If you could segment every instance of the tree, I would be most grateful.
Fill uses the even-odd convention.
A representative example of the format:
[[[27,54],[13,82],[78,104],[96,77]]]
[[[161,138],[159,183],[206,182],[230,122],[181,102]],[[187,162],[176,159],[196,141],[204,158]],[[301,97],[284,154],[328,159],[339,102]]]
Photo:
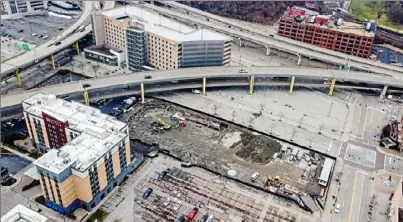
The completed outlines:
[[[280,123],[281,122],[283,117],[286,115],[282,112],[281,112],[278,114],[279,118]]]
[[[301,128],[301,126],[305,118],[305,116],[303,116],[299,119],[298,123],[299,123],[298,127]]]
[[[369,1],[365,3],[366,5],[372,9],[373,12],[374,10],[374,9],[377,3],[376,1]]]
[[[319,130],[318,134],[321,134],[324,127],[324,124],[320,124],[319,126]]]
[[[217,110],[219,109],[219,105],[215,104],[213,106],[214,115],[217,115]]]
[[[236,111],[234,110],[233,109],[231,113],[232,119],[232,121],[234,121],[236,116]]]
[[[265,104],[263,103],[261,103],[260,106],[260,115],[262,115],[262,113],[265,108]]]
[[[253,123],[255,119],[255,118],[256,117],[253,116],[249,117],[249,127],[252,127]]]
[[[81,69],[82,73],[83,74],[84,74],[84,70],[85,64],[81,62],[77,61],[78,63],[77,68],[80,69]]]
[[[94,64],[93,66],[92,64],[92,68],[94,72],[96,78],[97,76],[97,71],[102,67],[98,64]]]
[[[396,2],[389,8],[388,13],[388,17],[394,22],[399,24],[403,24],[403,8]]]
[[[271,135],[274,127],[275,127],[275,123],[274,122],[270,124],[268,130],[269,128],[269,132]]]
[[[296,134],[296,130],[294,127],[291,133],[291,139],[289,140],[293,141],[293,139]]]

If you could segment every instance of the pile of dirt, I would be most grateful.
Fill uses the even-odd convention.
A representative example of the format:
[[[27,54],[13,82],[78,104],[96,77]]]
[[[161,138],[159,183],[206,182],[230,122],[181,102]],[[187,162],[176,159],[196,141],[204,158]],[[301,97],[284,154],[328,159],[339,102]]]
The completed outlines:
[[[251,133],[245,133],[247,132],[241,134],[241,140],[237,143],[233,144],[230,148],[234,149],[237,156],[245,160],[251,161],[255,163],[259,163],[266,164],[273,158],[273,155],[281,149],[281,144],[277,141],[270,138],[266,136],[260,135],[255,135]]]

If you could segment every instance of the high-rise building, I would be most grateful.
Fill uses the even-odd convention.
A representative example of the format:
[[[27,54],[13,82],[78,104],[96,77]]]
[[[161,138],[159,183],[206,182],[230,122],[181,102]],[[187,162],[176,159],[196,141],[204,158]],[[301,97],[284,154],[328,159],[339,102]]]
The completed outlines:
[[[330,16],[318,15],[306,12],[304,9],[300,9],[290,8],[280,19],[278,23],[278,35],[300,41],[319,46],[320,47],[329,49],[360,57],[369,58],[374,41],[376,25],[369,21],[366,25],[343,21],[340,19],[334,18]]]
[[[30,136],[39,151],[46,153],[33,163],[36,167],[47,206],[61,213],[66,214],[74,212],[79,207],[91,211],[113,188],[120,184],[127,175],[142,161],[142,157],[131,151],[129,138],[128,125],[100,112],[100,110],[75,102],[70,102],[57,98],[53,95],[38,94],[22,102],[23,104],[24,114]]]
[[[198,29],[183,24],[154,12],[149,11],[139,7],[133,6],[126,6],[103,11],[98,11],[93,14],[92,19],[92,23],[95,43],[98,45],[104,44],[108,47],[124,50],[126,54],[126,62],[128,69],[133,71],[145,65],[150,65],[158,69],[163,70],[176,69],[186,67],[209,66],[217,66],[230,65],[231,47],[232,38],[225,35],[214,32],[210,30]]]
[[[2,1],[1,4],[1,14],[6,15],[12,15],[22,13],[26,13],[43,10],[47,8],[47,2],[49,1],[44,1],[40,0],[38,1]]]

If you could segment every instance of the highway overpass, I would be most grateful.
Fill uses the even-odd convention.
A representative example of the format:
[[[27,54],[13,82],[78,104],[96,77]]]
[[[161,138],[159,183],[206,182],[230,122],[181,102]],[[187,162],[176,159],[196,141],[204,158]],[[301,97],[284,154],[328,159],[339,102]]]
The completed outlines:
[[[143,85],[145,94],[148,92],[157,92],[182,89],[201,89],[203,92],[203,79],[205,78],[206,88],[211,87],[246,86],[263,85],[284,86],[291,85],[291,80],[295,79],[293,86],[321,87],[333,88],[325,83],[334,79],[335,88],[381,89],[385,86],[394,87],[403,92],[403,80],[397,79],[391,77],[361,72],[333,70],[314,68],[304,68],[300,67],[294,68],[272,67],[206,67],[204,68],[189,68],[174,70],[146,72],[144,73],[134,73],[110,77],[95,78],[78,82],[74,82],[34,89],[18,93],[6,95],[1,97],[1,109],[20,105],[22,101],[38,93],[49,93],[61,96],[64,95],[75,95],[82,99],[84,90],[83,84],[90,84],[86,89],[90,99],[107,98],[125,95],[138,94],[141,92],[141,85]],[[273,79],[273,77],[289,77],[288,79],[281,81]],[[240,73],[240,70],[246,70],[247,73]],[[146,76],[151,76],[151,79],[145,79]],[[371,84],[367,86],[362,83]]]
[[[47,42],[37,47],[36,48],[36,59],[35,56],[35,50],[33,51],[26,52],[18,56],[6,61],[1,64],[1,78],[10,73],[15,72],[17,68],[23,68],[31,65],[35,63],[35,59],[41,60],[46,58],[70,46],[74,43],[88,34],[92,30],[91,25],[84,24],[89,17],[94,8],[99,8],[99,2],[95,1],[83,1],[84,5],[84,9],[82,14],[78,20],[70,27],[55,39]],[[104,9],[109,9],[114,7],[114,1],[107,1],[105,5],[104,4]],[[76,31],[81,25],[85,25],[85,30],[80,32],[81,31]],[[62,43],[59,45],[53,45],[60,41]]]
[[[179,8],[189,12],[194,13],[209,19],[221,22],[223,25],[215,24],[205,19],[201,19],[160,7],[149,4],[142,4],[140,5],[158,12],[165,15],[185,20],[191,23],[196,24],[213,29],[219,32],[238,38],[263,45],[268,47],[273,48],[296,55],[301,55],[313,59],[326,62],[331,64],[342,65],[346,64],[349,59],[349,64],[351,68],[364,71],[398,76],[403,79],[403,68],[386,64],[375,62],[371,60],[345,54],[298,41],[275,35],[272,38],[269,33],[250,27],[222,17],[218,16],[175,2],[164,2],[162,3],[172,7]]]

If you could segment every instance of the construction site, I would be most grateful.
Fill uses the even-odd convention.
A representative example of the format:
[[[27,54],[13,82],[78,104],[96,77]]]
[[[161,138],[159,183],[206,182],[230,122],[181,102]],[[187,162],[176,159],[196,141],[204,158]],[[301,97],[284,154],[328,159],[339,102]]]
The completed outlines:
[[[173,157],[182,162],[182,166],[197,166],[240,183],[260,189],[286,199],[291,204],[295,204],[306,211],[313,212],[318,211],[326,199],[326,192],[327,186],[319,185],[318,180],[322,171],[326,156],[308,149],[282,141],[230,122],[224,121],[217,117],[208,115],[157,99],[149,99],[143,104],[138,103],[122,117],[122,121],[126,121],[130,128],[130,137],[136,146],[147,147],[151,153],[157,151]],[[332,176],[330,172],[329,182]]]

